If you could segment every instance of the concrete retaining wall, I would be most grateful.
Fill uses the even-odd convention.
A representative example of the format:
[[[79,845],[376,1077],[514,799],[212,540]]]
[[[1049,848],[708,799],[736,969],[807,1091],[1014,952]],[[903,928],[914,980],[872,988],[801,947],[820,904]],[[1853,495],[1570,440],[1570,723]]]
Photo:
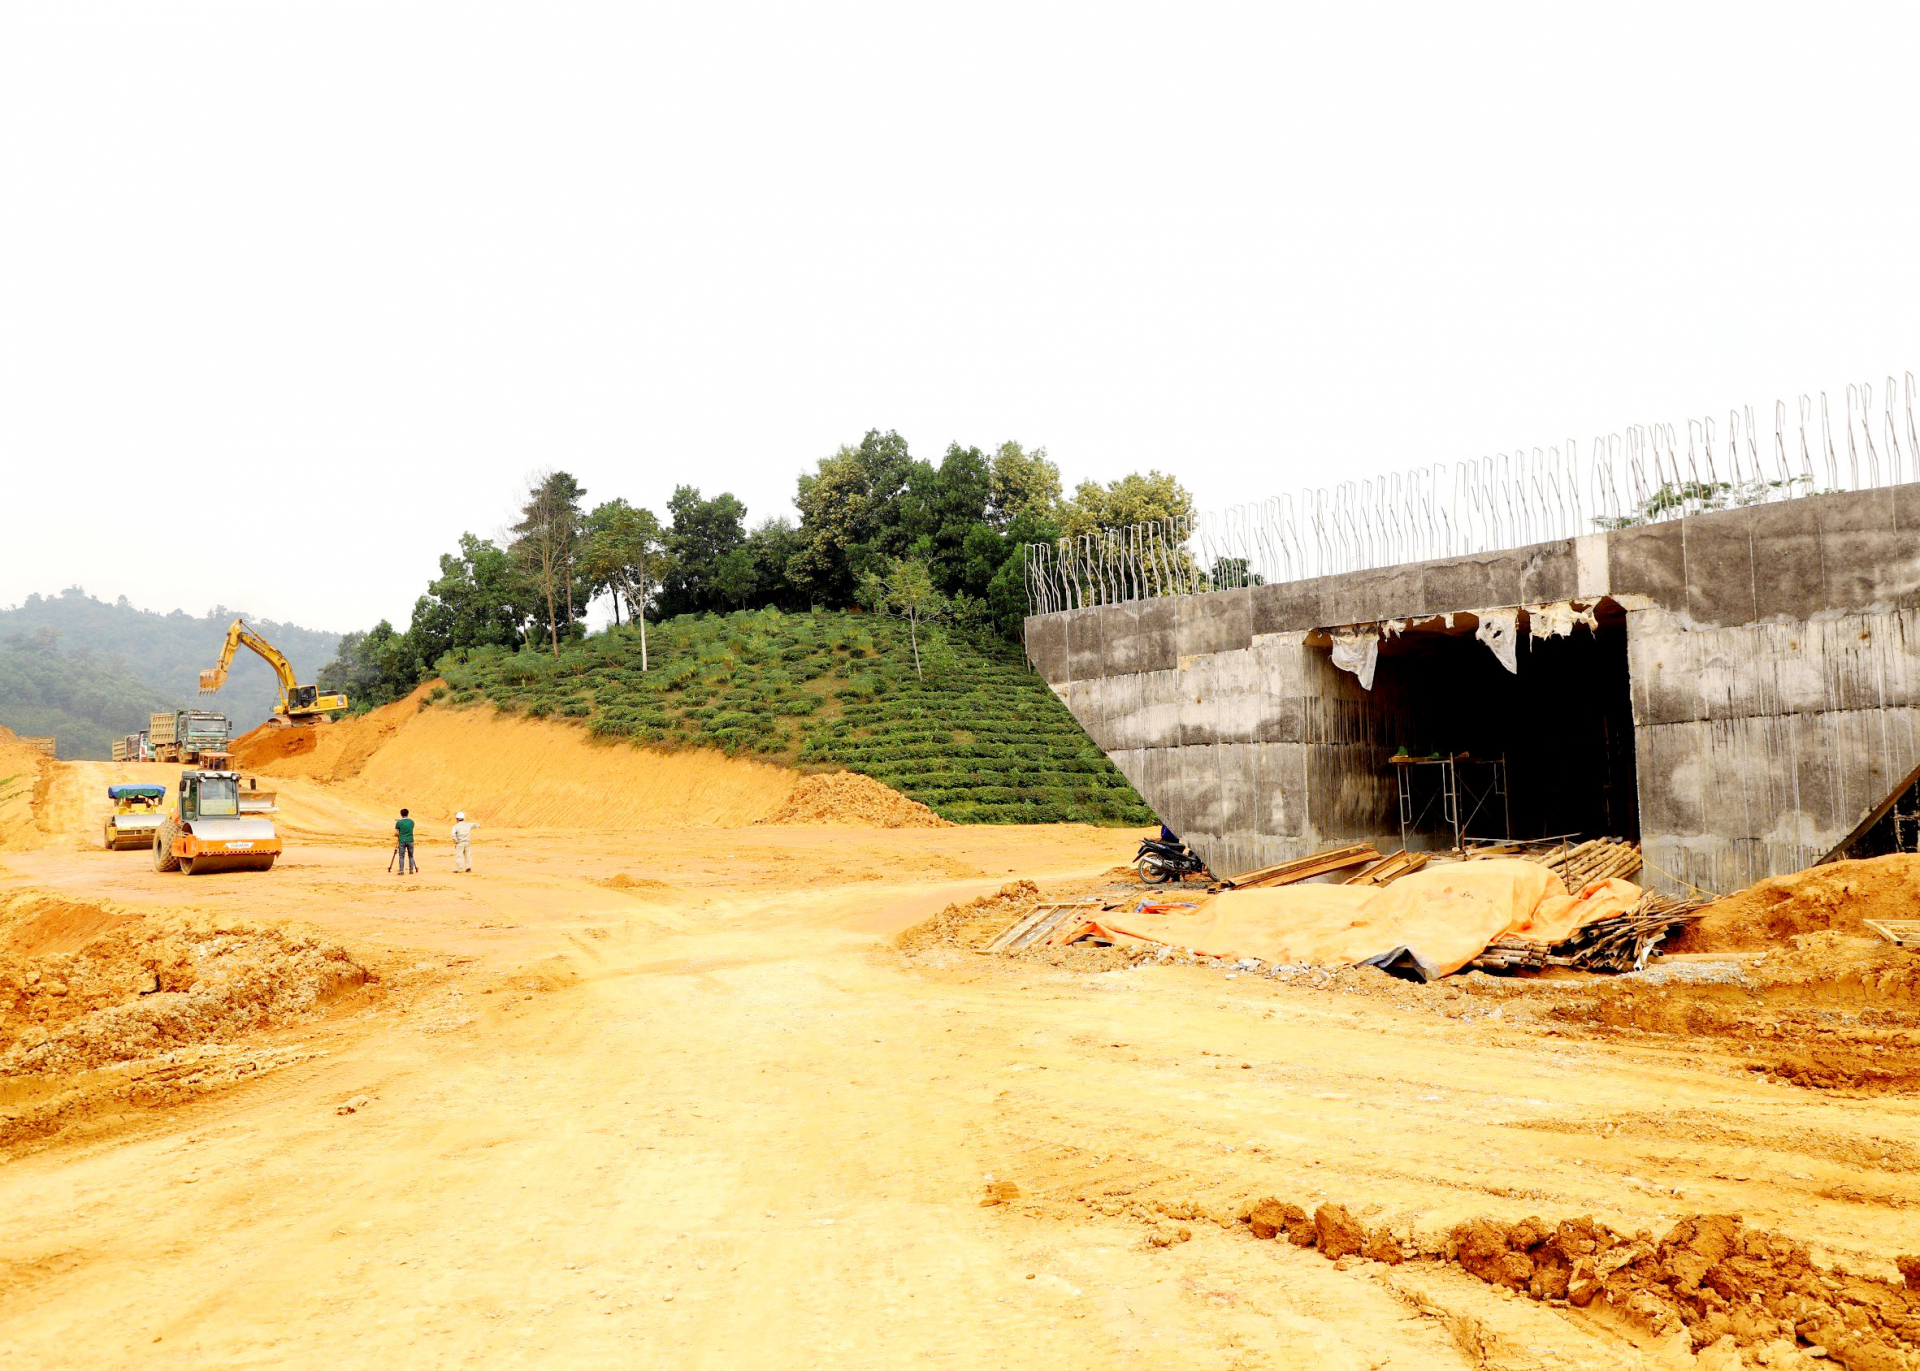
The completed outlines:
[[[1920,760],[1920,485],[1809,498],[1497,553],[1213,594],[1136,602],[1033,617],[1026,621],[1027,656],[1154,809],[1220,872],[1233,872],[1355,838],[1398,840],[1385,743],[1405,702],[1370,694],[1306,640],[1313,631],[1350,624],[1610,597],[1626,611],[1642,839],[1654,876],[1723,891],[1818,860]]]

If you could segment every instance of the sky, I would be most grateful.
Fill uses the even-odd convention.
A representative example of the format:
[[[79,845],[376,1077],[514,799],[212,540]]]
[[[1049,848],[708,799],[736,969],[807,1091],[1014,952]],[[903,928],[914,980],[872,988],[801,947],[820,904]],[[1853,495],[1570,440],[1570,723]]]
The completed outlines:
[[[757,519],[790,512],[796,474],[871,428],[899,430],[919,456],[1010,439],[1047,448],[1069,484],[1155,467],[1178,474],[1205,510],[1348,479],[1786,399],[1920,368],[1919,6],[1056,4],[392,4],[9,5],[0,22],[0,606],[71,585],[161,611],[225,605],[336,632],[405,616],[460,533],[500,534],[531,472],[569,469],[590,493],[662,507],[676,484],[736,493]]]

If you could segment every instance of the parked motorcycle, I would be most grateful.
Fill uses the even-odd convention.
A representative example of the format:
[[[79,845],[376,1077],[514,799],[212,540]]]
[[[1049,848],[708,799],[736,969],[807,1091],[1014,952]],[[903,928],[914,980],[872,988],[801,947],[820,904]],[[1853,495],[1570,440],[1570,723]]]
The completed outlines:
[[[1181,842],[1171,842],[1148,838],[1141,841],[1136,857],[1136,865],[1142,881],[1147,884],[1173,883],[1182,880],[1188,875],[1205,874],[1205,864]]]

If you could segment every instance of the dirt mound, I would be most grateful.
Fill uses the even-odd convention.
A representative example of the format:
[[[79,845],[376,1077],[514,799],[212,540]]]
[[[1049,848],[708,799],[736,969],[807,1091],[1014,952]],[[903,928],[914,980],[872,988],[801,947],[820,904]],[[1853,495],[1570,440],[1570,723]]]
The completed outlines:
[[[1315,1248],[1331,1260],[1368,1259],[1395,1266],[1411,1257],[1452,1262],[1483,1281],[1535,1300],[1585,1307],[1602,1304],[1655,1336],[1685,1331],[1693,1348],[1772,1349],[1794,1355],[1797,1342],[1820,1347],[1838,1365],[1862,1368],[1912,1367],[1907,1348],[1920,1340],[1920,1257],[1893,1255],[1901,1280],[1888,1280],[1815,1266],[1806,1246],[1776,1232],[1749,1228],[1738,1215],[1684,1215],[1658,1241],[1646,1230],[1629,1236],[1587,1216],[1554,1222],[1531,1217],[1516,1223],[1480,1218],[1459,1223],[1439,1240],[1386,1224],[1368,1227],[1342,1204],[1323,1203],[1314,1212],[1270,1196],[1249,1206],[1238,1216],[1258,1240],[1285,1238],[1296,1246]]]
[[[599,829],[662,826],[737,827],[756,821],[780,804],[795,786],[795,772],[704,748],[666,753],[597,740],[575,725],[503,714],[487,708],[427,707],[432,682],[403,700],[336,723],[276,732],[311,735],[311,746],[256,761],[236,748],[243,767],[262,776],[333,784],[388,807],[407,806],[430,827],[451,822],[455,811],[464,811],[486,830],[493,826]],[[256,731],[243,742],[266,751],[293,746]]]
[[[1709,906],[1698,921],[1668,943],[1668,952],[1703,952],[1768,948],[1799,934],[1829,931],[1860,933],[1863,919],[1913,918],[1920,907],[1920,856],[1896,855],[1864,860],[1837,862],[1760,882]]]
[[[822,824],[885,828],[944,827],[954,826],[926,806],[905,797],[876,780],[856,772],[835,772],[809,776],[797,782],[783,804],[761,822],[771,824]]]
[[[234,740],[231,749],[235,765],[242,770],[259,770],[276,762],[316,751],[321,728],[312,726],[292,727],[262,725]]]
[[[369,973],[342,948],[309,934],[278,927],[189,916],[133,917],[89,906],[64,909],[54,896],[17,896],[3,908],[9,937],[0,947],[0,1076],[63,1074],[146,1058],[186,1045],[217,1041],[291,1021],[366,983]],[[47,945],[46,930],[62,924],[104,925],[104,931],[70,951],[35,953],[22,948]]]
[[[1014,920],[1032,910],[1039,903],[1040,893],[1033,881],[1020,880],[1005,885],[993,895],[979,898],[970,902],[950,904],[934,916],[902,931],[896,938],[896,946],[903,951],[915,952],[941,946],[975,951]]]

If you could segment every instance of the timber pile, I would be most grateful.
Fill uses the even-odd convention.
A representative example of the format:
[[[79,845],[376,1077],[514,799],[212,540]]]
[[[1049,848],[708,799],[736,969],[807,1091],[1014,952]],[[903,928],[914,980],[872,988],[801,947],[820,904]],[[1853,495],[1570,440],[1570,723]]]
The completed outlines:
[[[1603,973],[1616,973],[1643,969],[1660,944],[1672,932],[1699,917],[1702,901],[1682,901],[1647,891],[1631,910],[1584,925],[1563,942],[1551,946],[1509,936],[1494,940],[1467,968],[1490,971],[1538,970],[1552,965]]]
[[[1380,860],[1381,854],[1370,843],[1359,843],[1331,849],[1292,860],[1253,870],[1219,882],[1209,888],[1210,893],[1226,890],[1284,885]]]
[[[1430,854],[1425,852],[1411,853],[1404,850],[1398,850],[1366,868],[1350,879],[1347,884],[1357,886],[1384,886],[1399,878],[1422,869],[1430,859]]]
[[[1586,841],[1570,848],[1563,845],[1543,852],[1529,855],[1529,859],[1543,864],[1560,876],[1569,893],[1576,894],[1592,881],[1614,878],[1629,880],[1639,872],[1642,862],[1639,846],[1635,843],[1604,838]]]

